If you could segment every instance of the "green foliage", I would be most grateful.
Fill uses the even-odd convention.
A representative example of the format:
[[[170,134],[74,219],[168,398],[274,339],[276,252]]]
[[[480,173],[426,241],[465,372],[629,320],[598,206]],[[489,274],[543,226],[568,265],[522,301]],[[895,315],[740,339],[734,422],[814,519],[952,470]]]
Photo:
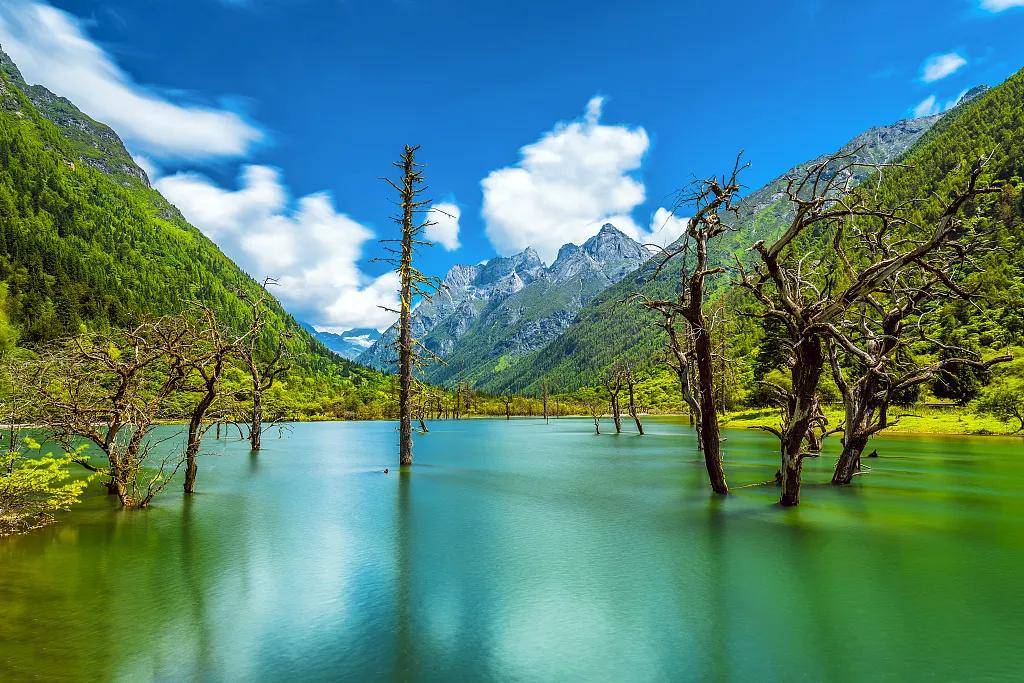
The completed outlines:
[[[1010,424],[1015,433],[1024,430],[1024,348],[1018,347],[1008,350],[1015,359],[1008,363],[996,366],[992,371],[991,381],[981,391],[975,407],[980,412],[991,415]]]
[[[209,306],[229,328],[244,329],[249,309],[242,297],[255,297],[259,287],[155,190],[138,178],[134,166],[114,132],[43,90],[30,90],[31,99],[12,64],[0,57],[0,106],[0,351],[19,342],[28,346],[89,332],[102,332],[139,323],[146,316],[182,313],[194,300]],[[389,380],[383,375],[335,356],[298,325],[275,301],[271,304],[264,344],[268,353],[282,333],[288,331],[293,369],[282,387],[281,410],[292,418],[343,418],[379,416],[384,413]],[[60,121],[71,117],[83,125],[59,128],[46,115]]]
[[[58,456],[48,453],[39,457],[40,443],[29,437],[24,437],[22,446],[34,455],[26,456],[22,450],[10,448],[0,455],[0,535],[24,531],[51,521],[53,513],[67,509],[78,501],[89,480],[81,478],[73,478],[69,470],[73,464],[73,458],[79,454],[65,454]]]

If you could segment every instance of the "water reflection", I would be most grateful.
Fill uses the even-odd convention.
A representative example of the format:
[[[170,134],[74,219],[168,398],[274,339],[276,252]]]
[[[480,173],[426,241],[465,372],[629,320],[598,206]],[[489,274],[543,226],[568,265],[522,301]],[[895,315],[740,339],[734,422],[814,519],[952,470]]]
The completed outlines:
[[[726,500],[707,495],[703,465],[686,425],[650,420],[646,437],[594,438],[586,421],[441,422],[416,442],[417,466],[385,475],[397,439],[392,425],[383,423],[299,425],[288,439],[269,439],[261,455],[251,456],[245,441],[213,442],[217,453],[200,464],[200,494],[187,499],[170,486],[150,511],[121,513],[99,489],[61,523],[27,536],[0,541],[0,679],[89,677],[99,679],[316,680],[585,679],[614,680],[810,678],[819,679],[969,677],[984,660],[992,677],[1012,674],[1024,663],[1015,644],[1023,634],[1024,597],[1013,589],[1024,548],[1024,469],[1017,441],[897,439],[886,441],[872,473],[845,490],[810,484],[800,510],[780,510],[774,485],[740,489]],[[762,482],[774,472],[775,447],[765,435],[732,431],[725,452],[733,484]],[[835,454],[833,444],[805,469],[810,480],[826,482]]]

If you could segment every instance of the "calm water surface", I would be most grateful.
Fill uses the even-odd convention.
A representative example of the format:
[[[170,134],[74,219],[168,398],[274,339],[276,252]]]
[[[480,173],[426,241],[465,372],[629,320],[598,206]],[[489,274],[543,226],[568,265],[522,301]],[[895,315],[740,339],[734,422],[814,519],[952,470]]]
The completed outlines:
[[[742,488],[726,500],[711,500],[689,427],[666,420],[649,422],[649,435],[595,436],[585,420],[475,420],[433,424],[429,435],[417,437],[413,472],[398,475],[394,423],[301,423],[284,439],[268,438],[264,452],[253,458],[244,444],[210,441],[199,475],[200,494],[185,502],[177,486],[164,492],[147,512],[118,512],[98,487],[59,523],[29,535],[0,540],[0,680],[38,679],[127,680],[799,680],[1020,680],[1024,666],[1024,453],[1021,440],[896,438],[878,442],[881,458],[847,490],[807,485],[799,510],[778,509],[775,486]],[[764,481],[775,472],[774,444],[762,433],[731,431],[725,448],[731,485]],[[833,450],[805,468],[808,482],[827,482]]]

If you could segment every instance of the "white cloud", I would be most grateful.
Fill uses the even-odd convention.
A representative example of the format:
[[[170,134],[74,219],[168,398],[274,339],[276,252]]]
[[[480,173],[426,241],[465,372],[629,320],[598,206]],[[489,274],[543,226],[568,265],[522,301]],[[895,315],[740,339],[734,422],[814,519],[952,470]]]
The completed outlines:
[[[650,143],[644,128],[600,124],[604,98],[596,97],[588,101],[583,119],[559,123],[537,141],[521,148],[522,158],[516,165],[492,171],[482,182],[484,215],[487,236],[500,254],[509,255],[532,245],[544,260],[550,262],[562,244],[569,242],[580,243],[596,233],[604,222],[611,222],[624,232],[640,239],[644,233],[628,215],[645,200],[645,186],[629,174],[638,169]]]
[[[368,348],[374,344],[374,340],[370,338],[370,334],[361,334],[363,335],[345,336],[342,337],[345,341],[356,345],[363,348]]]
[[[0,5],[0,44],[16,63],[29,83],[38,83],[73,102],[89,115],[112,126],[132,148],[156,157],[193,159],[243,156],[264,134],[233,112],[218,108],[173,102],[155,91],[135,83],[103,49],[90,40],[78,18],[42,2],[27,0],[4,0]]]
[[[944,54],[934,55],[928,58],[924,63],[922,67],[922,80],[927,83],[938,81],[951,75],[968,63],[965,58],[957,53],[953,52]]]
[[[650,229],[644,243],[665,247],[672,243],[686,231],[689,218],[675,216],[674,213],[664,208],[658,208],[651,221]]]
[[[451,203],[438,203],[433,204],[427,218],[435,224],[427,227],[425,232],[427,240],[440,244],[446,251],[454,251],[460,247],[459,234],[459,221],[461,214],[459,207]]]
[[[915,106],[913,110],[913,115],[916,117],[930,116],[939,113],[940,110],[937,104],[936,97],[935,95],[930,95]]]
[[[1011,8],[1020,7],[1024,7],[1024,0],[981,0],[980,4],[982,8],[989,11],[998,13]]]
[[[154,186],[244,270],[257,279],[267,276],[275,277],[281,283],[273,292],[291,312],[321,329],[345,330],[357,327],[387,328],[395,315],[378,308],[378,304],[397,309],[398,276],[390,272],[373,278],[362,273],[359,266],[364,244],[375,236],[370,229],[335,209],[331,197],[325,193],[309,194],[292,204],[277,169],[249,164],[243,168],[238,189],[225,189],[203,176],[193,173],[182,173],[158,179]]]
[[[967,90],[962,90],[958,95],[942,103],[940,103],[934,94],[929,96],[916,105],[913,109],[912,112],[915,117],[931,116],[951,109],[959,103],[967,93]]]

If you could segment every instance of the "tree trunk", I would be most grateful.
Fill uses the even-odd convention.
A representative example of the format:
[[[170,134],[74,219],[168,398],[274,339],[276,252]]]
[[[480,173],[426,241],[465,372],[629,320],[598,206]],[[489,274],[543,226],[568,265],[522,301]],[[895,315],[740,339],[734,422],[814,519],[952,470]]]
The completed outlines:
[[[717,494],[728,494],[729,490],[725,477],[720,448],[720,434],[714,394],[713,359],[710,336],[701,318],[693,327],[694,333],[694,347],[699,383],[700,405],[700,438],[703,445],[705,463],[712,489]]]
[[[411,400],[414,355],[411,327],[412,292],[412,270],[415,198],[414,194],[413,181],[415,171],[413,155],[407,151],[403,156],[402,228],[401,255],[399,270],[401,284],[400,299],[400,316],[398,353],[399,359],[399,398],[400,466],[405,467],[413,464],[411,414],[412,409]]]
[[[868,443],[868,438],[856,431],[851,430],[844,435],[842,452],[837,462],[831,482],[834,485],[845,485],[851,483],[853,475],[860,470],[862,452]]]
[[[197,459],[200,444],[194,429],[190,424],[188,435],[188,441],[186,447],[186,464],[184,486],[184,493],[189,494],[194,493],[198,466]]]
[[[824,362],[821,340],[815,336],[808,336],[801,339],[794,348],[794,362],[792,370],[792,407],[781,441],[781,458],[782,488],[780,504],[787,507],[798,505],[801,482],[803,453],[802,446],[814,414],[815,398]]]
[[[628,388],[629,413],[633,417],[639,434],[644,436],[644,430],[642,424],[638,415],[638,411],[635,402],[634,388],[631,384]]]
[[[249,438],[252,452],[258,452],[261,450],[262,420],[262,390],[254,387],[253,400],[253,410]]]
[[[611,407],[614,426],[617,434],[621,433],[621,408],[619,398],[617,393],[611,394]]]
[[[700,413],[699,406],[694,398],[690,388],[690,370],[688,366],[678,372],[681,389],[681,395],[689,410],[689,426],[694,428],[696,420]],[[697,430],[697,440],[698,450],[703,450],[702,438],[699,430]]]
[[[205,392],[193,411],[188,428],[186,450],[186,464],[184,490],[186,494],[194,493],[198,466],[197,460],[200,449],[203,430],[202,426],[206,415],[216,398],[217,381],[215,377],[207,381]]]

